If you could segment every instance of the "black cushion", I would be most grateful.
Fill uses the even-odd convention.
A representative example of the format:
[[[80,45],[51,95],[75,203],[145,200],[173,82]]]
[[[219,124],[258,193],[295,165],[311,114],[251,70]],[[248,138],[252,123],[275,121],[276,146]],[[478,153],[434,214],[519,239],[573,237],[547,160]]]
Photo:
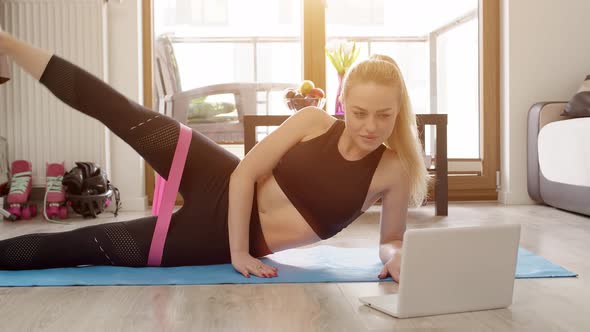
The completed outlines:
[[[590,117],[590,74],[585,79],[577,93],[570,99],[563,112],[561,115],[563,116],[584,117]]]

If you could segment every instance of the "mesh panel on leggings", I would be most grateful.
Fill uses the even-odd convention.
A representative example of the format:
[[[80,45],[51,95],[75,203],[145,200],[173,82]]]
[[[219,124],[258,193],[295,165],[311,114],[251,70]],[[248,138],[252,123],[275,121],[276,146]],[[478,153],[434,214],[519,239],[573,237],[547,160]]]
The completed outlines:
[[[51,79],[52,91],[58,98],[74,108],[78,108],[78,102],[76,93],[76,89],[73,88],[75,84],[75,67],[69,66],[50,66],[48,65],[43,73],[42,77],[50,77]]]
[[[16,267],[26,267],[30,264],[37,253],[43,235],[33,234],[14,238],[10,241],[3,241],[0,250],[0,265],[4,266],[4,265]]]
[[[175,123],[169,123],[153,130],[153,126],[161,124],[158,120],[152,122],[153,125],[136,128],[137,132],[133,134],[137,135],[141,135],[141,137],[137,139],[137,147],[142,154],[152,154],[160,152],[163,150],[175,149],[177,144],[179,132],[179,126]]]
[[[170,163],[174,154],[179,132],[179,125],[177,121],[165,115],[146,108],[129,99],[109,86],[103,81],[84,70],[57,56],[52,56],[40,80],[55,96],[77,110],[101,122],[139,153],[158,173],[168,175]]]
[[[116,265],[129,266],[145,266],[146,262],[146,257],[143,257],[140,248],[137,243],[123,224],[119,223],[111,223],[109,224],[104,224],[103,228],[102,228],[112,243],[112,249],[114,252],[115,257],[110,257]]]

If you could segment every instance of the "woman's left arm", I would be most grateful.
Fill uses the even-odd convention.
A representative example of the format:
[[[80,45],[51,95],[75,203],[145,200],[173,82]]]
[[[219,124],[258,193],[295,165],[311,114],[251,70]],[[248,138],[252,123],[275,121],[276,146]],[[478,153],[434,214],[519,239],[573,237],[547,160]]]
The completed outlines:
[[[401,261],[403,235],[406,228],[406,222],[409,200],[409,185],[407,173],[402,170],[398,161],[396,166],[392,170],[392,180],[388,189],[382,194],[382,209],[380,223],[380,239],[379,256],[384,266],[378,277],[385,278],[390,274],[395,281],[399,282],[399,278]]]

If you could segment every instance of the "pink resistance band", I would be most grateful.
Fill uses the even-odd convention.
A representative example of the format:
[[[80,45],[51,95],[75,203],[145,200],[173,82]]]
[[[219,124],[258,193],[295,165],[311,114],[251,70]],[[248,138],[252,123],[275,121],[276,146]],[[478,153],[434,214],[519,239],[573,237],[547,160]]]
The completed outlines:
[[[160,175],[157,175],[153,203],[152,214],[158,216],[150,248],[148,259],[148,266],[160,266],[162,258],[164,246],[170,223],[171,217],[187,157],[192,135],[192,129],[180,123],[180,130],[179,137],[175,152],[169,172],[168,181],[164,180]]]

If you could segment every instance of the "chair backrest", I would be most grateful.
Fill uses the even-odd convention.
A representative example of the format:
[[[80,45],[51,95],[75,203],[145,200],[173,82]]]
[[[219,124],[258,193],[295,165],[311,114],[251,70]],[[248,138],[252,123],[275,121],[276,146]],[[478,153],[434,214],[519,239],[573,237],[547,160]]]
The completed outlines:
[[[242,121],[244,115],[250,115],[261,114],[258,110],[258,105],[265,105],[266,109],[265,114],[270,114],[269,104],[270,98],[270,93],[278,91],[282,91],[288,88],[294,88],[298,85],[294,83],[262,82],[235,82],[233,83],[228,83],[212,85],[199,88],[204,95],[225,94],[230,93],[234,95],[236,106],[240,121]],[[260,98],[262,94],[264,97]]]
[[[157,101],[157,108],[159,112],[170,115],[184,123],[188,122],[186,118],[189,113],[188,104],[192,99],[221,94],[233,94],[240,123],[243,119],[244,114],[258,114],[258,105],[262,104],[266,104],[267,109],[265,113],[269,114],[268,103],[270,94],[274,91],[281,91],[287,88],[294,88],[298,85],[293,83],[259,82],[236,82],[210,85],[197,88],[182,92],[178,63],[177,63],[170,35],[164,34],[156,38],[155,49],[155,71],[154,78],[156,87]],[[174,103],[164,102],[164,96],[185,95],[186,98]],[[259,97],[261,93],[266,97],[262,99]]]
[[[178,66],[171,41],[169,35],[161,35],[156,39],[155,48],[155,79],[157,96],[160,101],[167,95],[172,95],[182,91]]]

